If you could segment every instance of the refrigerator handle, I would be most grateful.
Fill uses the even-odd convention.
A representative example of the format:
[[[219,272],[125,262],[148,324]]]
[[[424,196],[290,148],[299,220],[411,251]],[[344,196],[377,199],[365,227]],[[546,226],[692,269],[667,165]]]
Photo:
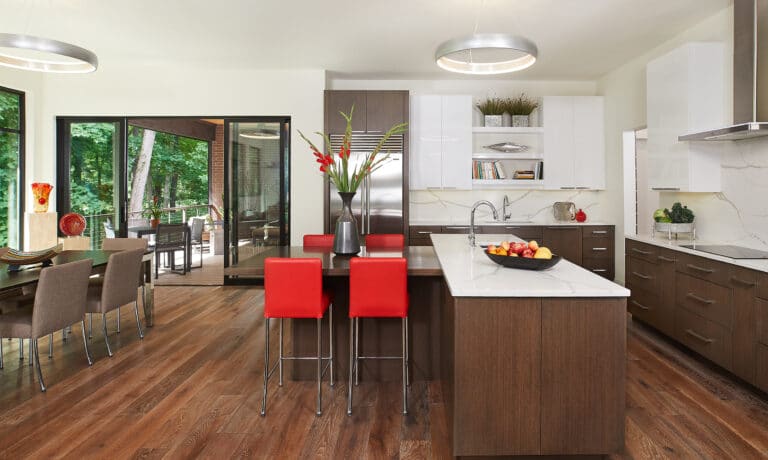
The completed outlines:
[[[370,214],[371,214],[370,201],[370,197],[371,179],[370,175],[366,177],[366,214],[365,212],[366,218],[366,234],[371,233]]]
[[[361,209],[360,218],[361,216],[360,230],[361,234],[366,234],[366,220],[367,198],[366,190],[367,184],[367,177],[363,179],[360,191],[360,201]]]

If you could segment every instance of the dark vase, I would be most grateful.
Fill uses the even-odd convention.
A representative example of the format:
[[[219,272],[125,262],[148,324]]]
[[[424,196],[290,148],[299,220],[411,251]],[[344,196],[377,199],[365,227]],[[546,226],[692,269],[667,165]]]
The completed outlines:
[[[351,201],[357,192],[337,192],[342,200],[342,211],[336,222],[333,250],[336,255],[354,255],[360,252],[360,247],[357,224],[356,220],[351,209]]]

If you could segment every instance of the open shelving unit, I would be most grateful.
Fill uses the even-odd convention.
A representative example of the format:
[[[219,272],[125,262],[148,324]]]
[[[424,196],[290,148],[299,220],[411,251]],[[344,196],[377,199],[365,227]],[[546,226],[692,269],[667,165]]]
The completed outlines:
[[[544,127],[473,127],[473,152],[472,157],[474,167],[474,161],[497,163],[504,171],[509,178],[501,179],[473,178],[472,183],[473,189],[505,188],[510,189],[544,189],[544,179],[517,179],[511,178],[517,170],[536,170],[539,163],[543,164],[544,156],[542,151]],[[507,141],[529,146],[528,150],[521,152],[506,153],[484,148],[484,146]]]

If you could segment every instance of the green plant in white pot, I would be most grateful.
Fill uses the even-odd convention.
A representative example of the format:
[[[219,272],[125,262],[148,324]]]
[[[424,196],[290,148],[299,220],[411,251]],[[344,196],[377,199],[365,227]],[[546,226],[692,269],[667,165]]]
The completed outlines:
[[[530,126],[530,114],[539,106],[538,101],[525,95],[523,92],[518,96],[513,98],[509,98],[504,101],[505,111],[512,116],[512,127],[526,127]]]
[[[477,109],[484,115],[484,126],[489,127],[502,127],[502,116],[505,110],[505,105],[504,100],[497,98],[487,98],[486,100],[476,104]]]

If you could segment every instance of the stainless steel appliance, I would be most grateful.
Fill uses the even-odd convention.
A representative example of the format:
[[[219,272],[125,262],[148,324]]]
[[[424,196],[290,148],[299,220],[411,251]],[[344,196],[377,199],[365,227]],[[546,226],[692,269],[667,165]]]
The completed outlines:
[[[697,245],[680,245],[683,247],[735,259],[768,259],[768,252],[742,247],[731,245]]]
[[[352,202],[352,209],[358,224],[358,228],[362,235],[373,233],[405,233],[403,213],[403,173],[404,163],[403,159],[404,135],[397,135],[389,138],[381,150],[380,156],[389,153],[390,157],[385,164],[368,176],[358,190]],[[362,133],[353,133],[351,143],[350,168],[362,163],[365,155],[373,150],[382,138],[382,134]],[[329,207],[328,226],[329,232],[333,233],[336,221],[341,211],[342,202],[333,184],[329,188]],[[344,135],[330,135],[333,152],[338,152]]]

